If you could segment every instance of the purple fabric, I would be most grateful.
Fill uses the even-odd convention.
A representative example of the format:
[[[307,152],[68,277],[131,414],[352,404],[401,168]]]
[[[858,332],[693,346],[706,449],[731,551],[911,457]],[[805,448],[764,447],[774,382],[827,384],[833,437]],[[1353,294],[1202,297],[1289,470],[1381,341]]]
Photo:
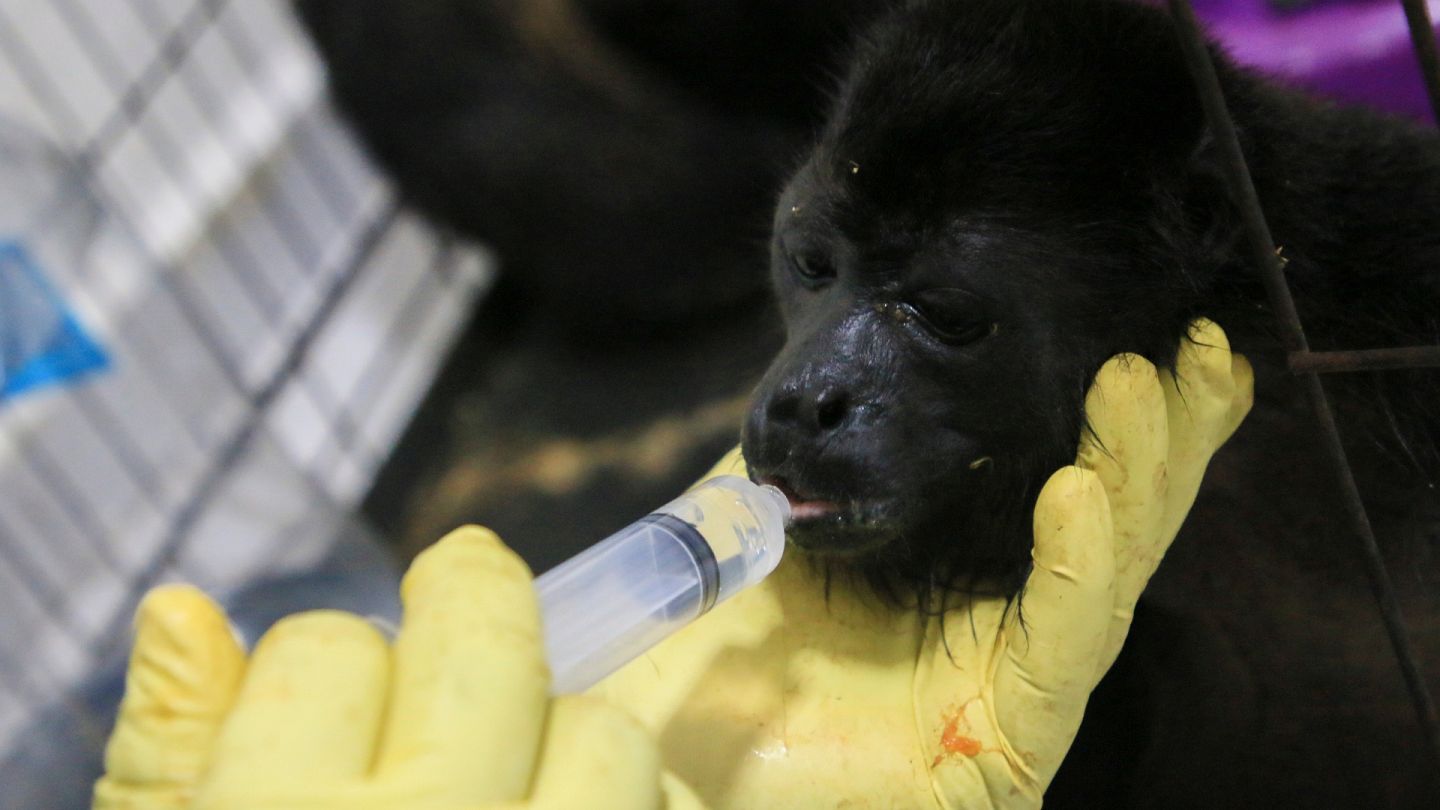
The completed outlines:
[[[1292,11],[1279,10],[1266,0],[1194,0],[1194,6],[1210,31],[1238,61],[1335,100],[1364,104],[1419,120],[1433,120],[1400,0],[1322,0]],[[1429,0],[1432,18],[1440,11],[1440,0]]]

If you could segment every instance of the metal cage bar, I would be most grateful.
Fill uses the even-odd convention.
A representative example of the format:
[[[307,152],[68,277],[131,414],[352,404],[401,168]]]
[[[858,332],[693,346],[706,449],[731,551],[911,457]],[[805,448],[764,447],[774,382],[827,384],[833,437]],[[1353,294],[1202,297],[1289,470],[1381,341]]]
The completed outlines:
[[[1432,22],[1426,0],[1401,0],[1406,16],[1412,42],[1420,67],[1436,122],[1440,124],[1440,58],[1438,58]]]
[[[1312,357],[1305,332],[1284,274],[1284,260],[1278,255],[1220,86],[1218,76],[1190,0],[1167,0],[1187,66],[1200,96],[1208,122],[1221,153],[1225,179],[1240,209],[1250,258],[1261,274],[1271,304],[1280,319],[1283,340],[1292,357],[1292,370],[1301,378],[1318,424],[1321,444],[1340,485],[1343,504],[1358,538],[1369,580],[1425,739],[1432,762],[1440,769],[1440,717],[1417,664],[1400,604],[1358,490],[1328,398],[1317,370],[1295,369],[1294,358]],[[1434,65],[1434,41],[1427,23],[1424,37],[1430,40],[1429,64]],[[1393,361],[1409,350],[1388,350]]]
[[[1417,346],[1413,347],[1347,351],[1301,352],[1292,353],[1288,359],[1289,369],[1295,374],[1312,373],[1328,373],[1423,368],[1440,368],[1440,346]]]

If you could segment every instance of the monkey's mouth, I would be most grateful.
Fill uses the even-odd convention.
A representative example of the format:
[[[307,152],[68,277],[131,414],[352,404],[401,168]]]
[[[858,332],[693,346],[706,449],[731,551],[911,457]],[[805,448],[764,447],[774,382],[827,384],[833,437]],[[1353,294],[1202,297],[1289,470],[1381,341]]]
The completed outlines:
[[[815,498],[800,494],[786,479],[776,476],[760,477],[760,483],[773,486],[781,491],[789,502],[791,513],[791,524],[822,520],[843,514],[846,510],[843,501]]]
[[[848,556],[872,551],[888,543],[895,535],[889,516],[891,510],[881,503],[847,498],[823,497],[796,489],[789,480],[776,476],[762,476],[758,482],[774,486],[782,492],[790,503],[791,517],[786,533],[795,546],[808,552]]]

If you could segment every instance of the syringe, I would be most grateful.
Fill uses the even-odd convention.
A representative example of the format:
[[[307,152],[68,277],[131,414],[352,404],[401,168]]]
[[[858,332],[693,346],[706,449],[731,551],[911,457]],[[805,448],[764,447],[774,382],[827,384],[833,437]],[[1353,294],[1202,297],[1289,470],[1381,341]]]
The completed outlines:
[[[554,694],[582,692],[730,596],[764,579],[778,564],[783,552],[785,523],[789,517],[789,502],[778,489],[731,475],[713,478],[536,579]]]

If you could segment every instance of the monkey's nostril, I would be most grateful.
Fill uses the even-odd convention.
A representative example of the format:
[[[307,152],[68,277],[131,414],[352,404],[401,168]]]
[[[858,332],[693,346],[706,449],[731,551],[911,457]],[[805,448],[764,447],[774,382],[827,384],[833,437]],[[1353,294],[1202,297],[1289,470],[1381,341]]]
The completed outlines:
[[[848,403],[846,395],[842,391],[826,390],[821,393],[816,402],[816,424],[822,430],[831,430],[839,426],[845,419],[848,409]]]
[[[796,421],[799,411],[799,398],[797,394],[781,393],[772,397],[766,409],[766,413],[769,418],[776,421],[789,422]]]

